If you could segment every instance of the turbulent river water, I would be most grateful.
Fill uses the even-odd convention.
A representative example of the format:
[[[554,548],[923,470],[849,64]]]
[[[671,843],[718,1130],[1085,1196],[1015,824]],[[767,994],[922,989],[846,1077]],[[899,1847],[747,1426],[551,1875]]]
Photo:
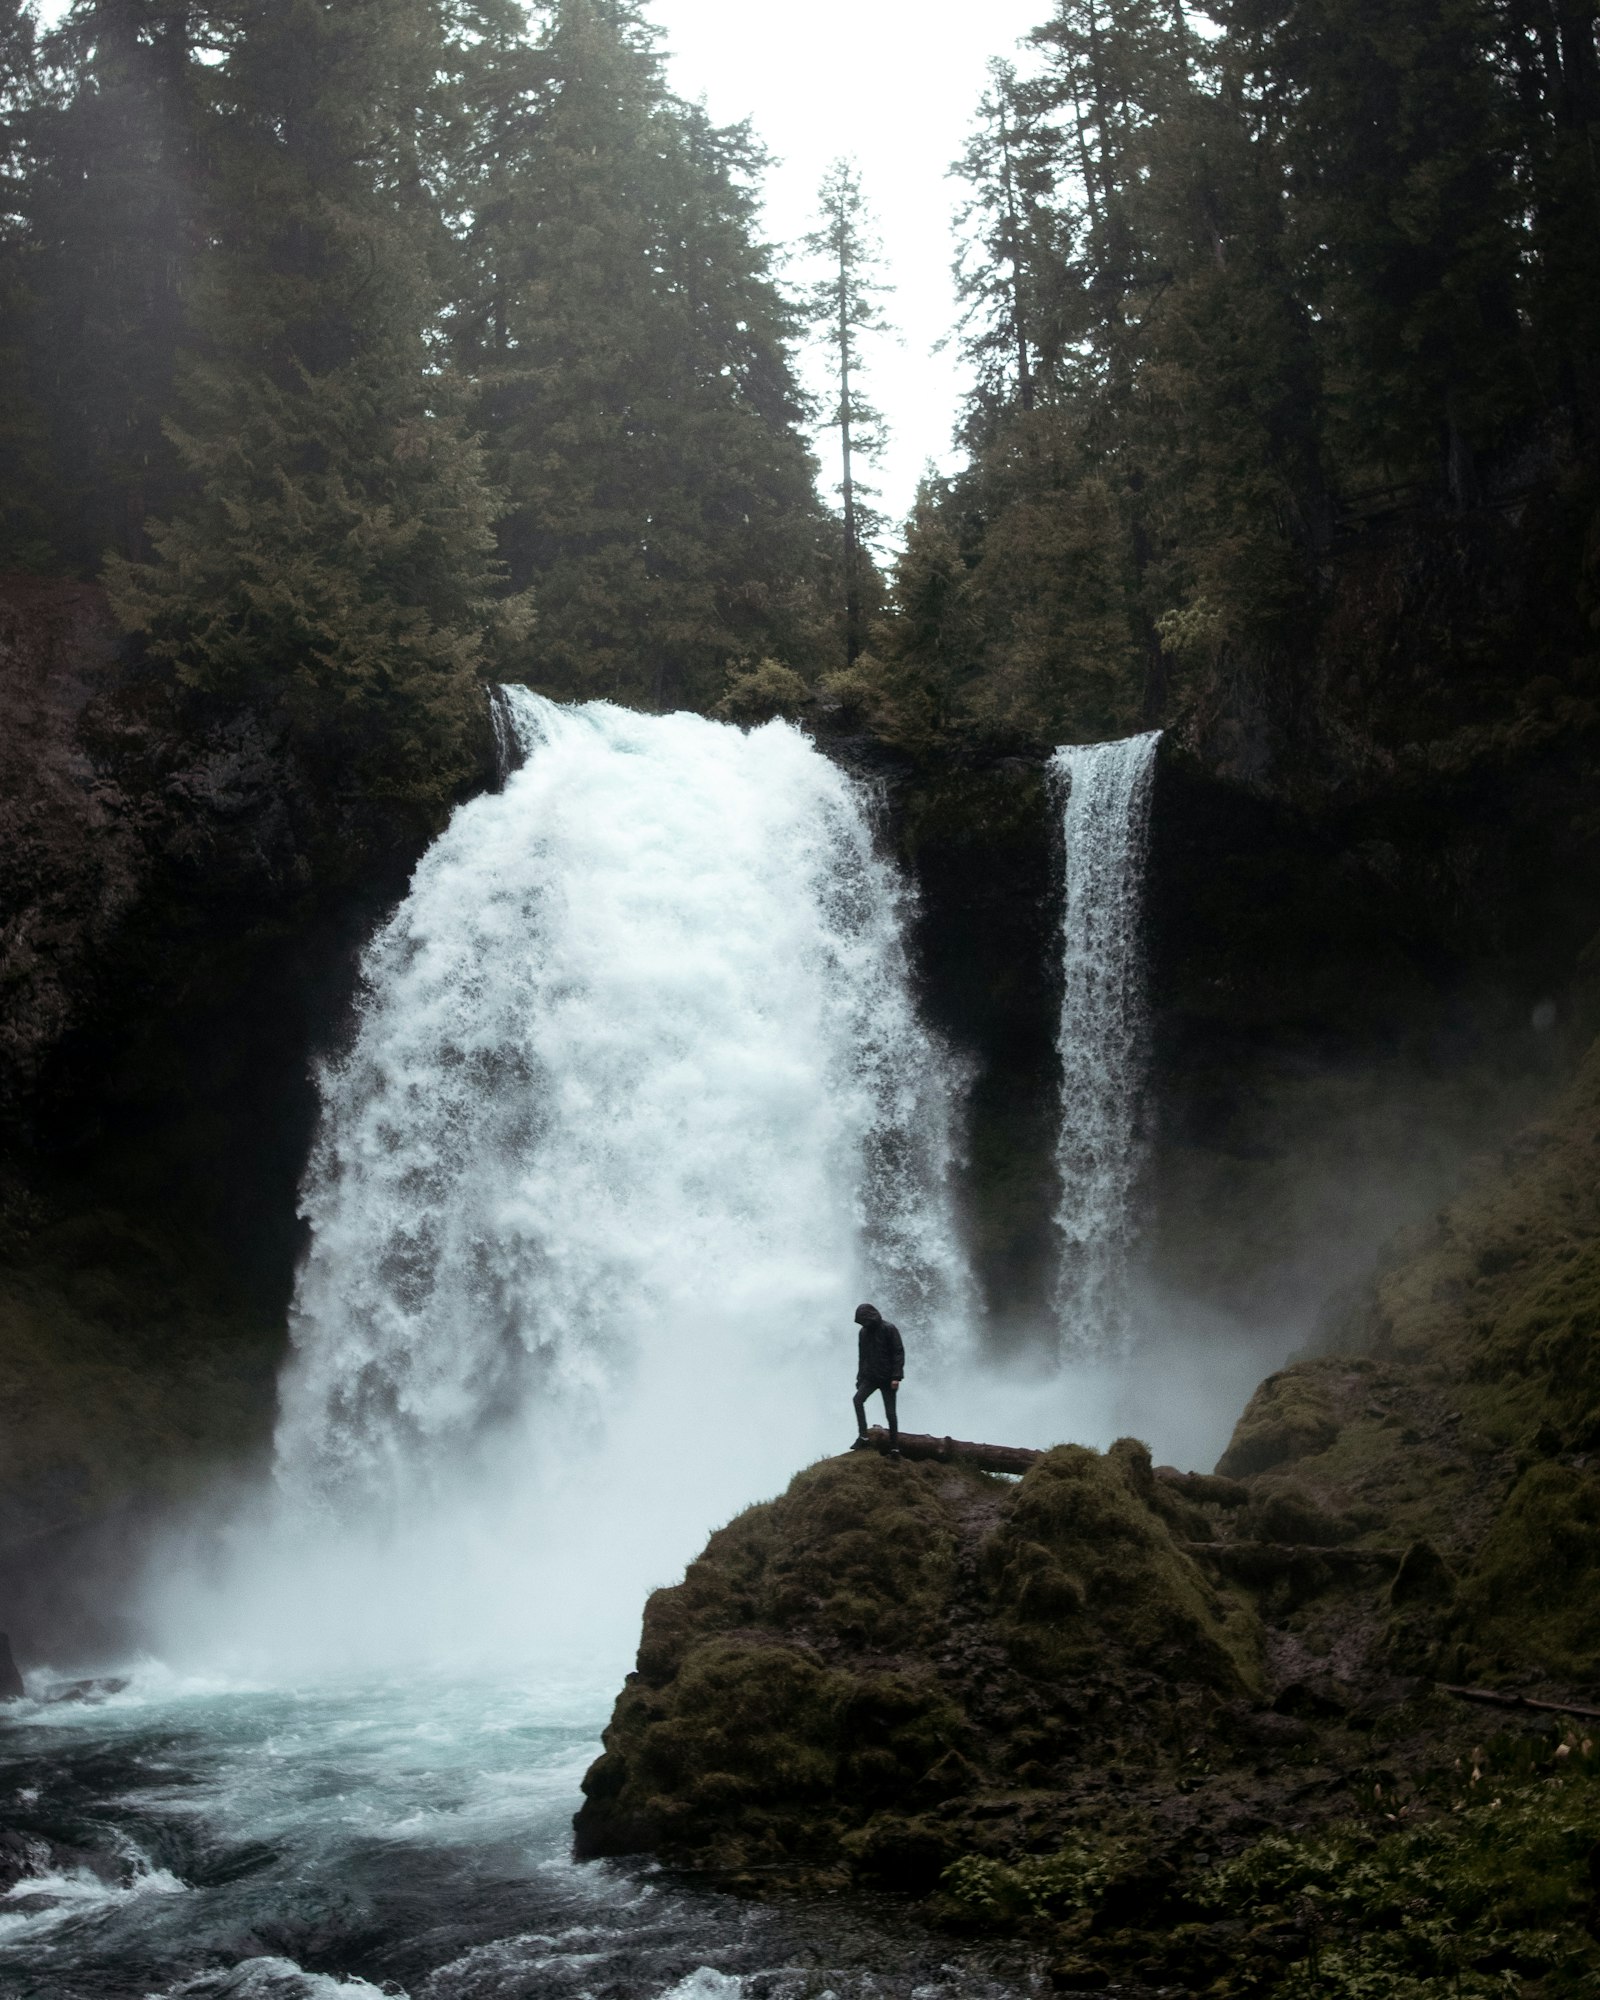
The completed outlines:
[[[1116,1434],[1088,1374],[1068,1378],[1044,1341],[1035,1373],[981,1366],[955,1196],[963,1071],[918,1018],[906,954],[907,893],[874,839],[872,798],[795,731],[555,705],[509,690],[499,712],[513,764],[502,791],[459,810],[366,954],[357,1017],[322,1077],[323,1119],[303,1193],[311,1240],[295,1301],[271,1489],[216,1499],[156,1551],[140,1592],[151,1649],[118,1692],[13,1708],[0,1735],[0,1818],[34,1843],[0,1909],[0,1993],[59,2000],[176,1994],[290,2000],[371,1986],[416,2000],[533,2000],[533,1996],[995,1996],[1031,1990],[1031,1974],[931,1941],[885,1905],[751,1906],[642,1868],[572,1863],[569,1821],[650,1589],[677,1577],[710,1528],[849,1438],[854,1304],[870,1297],[907,1333],[906,1427],[1033,1443]],[[1074,1240],[1123,1225],[1128,1161],[1106,1094],[1127,1081],[1129,1014],[1088,1021],[1083,994],[1126,1000],[1135,977],[1086,921],[1101,883],[1126,944],[1139,842],[1128,812],[1148,780],[1147,738],[1070,772],[1067,1059],[1101,1035],[1083,1080],[1090,1188]]]
[[[885,1904],[749,1905],[643,1868],[571,1862],[570,1814],[612,1690],[544,1678],[406,1674],[256,1688],[177,1678],[147,1663],[123,1691],[97,1703],[25,1705],[0,1736],[0,1813],[80,1852],[23,1879],[0,1903],[0,1990],[11,2000],[346,2000],[381,1993],[419,2000],[736,2000],[868,2000],[997,2000],[1037,1990],[1028,1966],[929,1940]]]

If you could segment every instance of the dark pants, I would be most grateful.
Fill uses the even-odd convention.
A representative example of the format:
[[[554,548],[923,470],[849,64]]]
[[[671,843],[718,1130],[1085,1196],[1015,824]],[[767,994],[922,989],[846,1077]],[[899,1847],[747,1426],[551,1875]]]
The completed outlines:
[[[867,1426],[864,1406],[867,1399],[875,1392],[881,1392],[892,1446],[897,1443],[897,1389],[893,1381],[858,1376],[856,1392],[853,1401],[860,1435],[866,1436]]]

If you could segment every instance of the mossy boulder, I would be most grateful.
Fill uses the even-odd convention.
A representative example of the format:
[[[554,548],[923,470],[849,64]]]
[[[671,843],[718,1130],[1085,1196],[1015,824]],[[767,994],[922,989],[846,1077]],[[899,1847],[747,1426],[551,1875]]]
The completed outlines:
[[[1313,1371],[1289,1369],[1270,1376],[1258,1388],[1236,1426],[1228,1447],[1215,1468],[1223,1476],[1242,1478],[1322,1453],[1337,1440],[1339,1428],[1327,1387]]]
[[[966,1468],[851,1454],[807,1468],[779,1499],[750,1509],[713,1536],[680,1585],[655,1592],[647,1604],[637,1668],[618,1701],[576,1823],[580,1854],[646,1852],[731,1874],[786,1863],[898,1886],[929,1886],[958,1844],[950,1817],[988,1794],[1107,1753],[1160,1758],[1173,1703],[1247,1700],[1259,1681],[1259,1633],[1247,1605],[1204,1575],[1173,1536],[1144,1446],[1127,1440],[1103,1455],[1077,1446],[1051,1451],[1016,1485]]]
[[[1240,1601],[1220,1592],[1180,1548],[1158,1505],[1149,1454],[1139,1442],[1124,1439],[1103,1456],[1082,1446],[1061,1446],[1046,1454],[1022,1483],[981,1555],[981,1572],[989,1588],[997,1621],[1020,1665],[1049,1678],[1092,1674],[1112,1656],[1173,1682],[1197,1684],[1230,1694],[1248,1693],[1259,1680],[1258,1627]]]
[[[1462,1595],[1475,1650],[1493,1667],[1529,1667],[1543,1676],[1586,1685],[1600,1684],[1600,1474],[1552,1461],[1531,1466],[1512,1489],[1485,1539]]]

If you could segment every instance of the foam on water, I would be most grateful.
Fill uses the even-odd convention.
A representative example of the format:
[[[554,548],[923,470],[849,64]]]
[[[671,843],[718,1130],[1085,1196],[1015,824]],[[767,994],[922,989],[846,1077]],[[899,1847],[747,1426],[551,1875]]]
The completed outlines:
[[[0,1908],[0,1990],[67,2000],[345,2000],[378,1992],[420,2000],[579,2000],[600,1993],[648,1999],[755,1992],[764,2000],[803,2000],[825,1986],[845,2000],[1022,2000],[1036,1982],[948,1962],[959,1948],[899,1929],[893,1912],[759,1908],[696,1892],[659,1875],[570,1860],[570,1812],[612,1690],[539,1685],[522,1673],[472,1678],[411,1671],[300,1690],[178,1686],[152,1675],[105,1704],[38,1704],[0,1733],[0,1809],[9,1825],[44,1827],[95,1866],[42,1865]]]

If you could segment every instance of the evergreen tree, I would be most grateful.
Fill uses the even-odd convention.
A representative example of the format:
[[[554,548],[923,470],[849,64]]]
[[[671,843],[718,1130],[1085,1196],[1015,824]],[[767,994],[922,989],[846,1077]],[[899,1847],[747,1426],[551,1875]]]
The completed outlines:
[[[1339,0],[1236,0],[1229,16],[1253,63],[1256,87],[1272,94],[1276,144],[1289,196],[1290,254],[1319,327],[1333,444],[1348,483],[1363,486],[1419,483],[1446,488],[1458,505],[1476,497],[1476,459],[1514,419],[1526,396],[1519,332],[1519,252],[1512,97],[1493,57],[1495,9],[1488,0]]]
[[[1232,48],[1190,55],[1186,83],[1154,140],[1141,222],[1159,284],[1142,314],[1128,427],[1141,466],[1147,607],[1167,639],[1154,669],[1159,681],[1173,657],[1230,649],[1257,652],[1304,616],[1329,531],[1322,434],[1322,390],[1311,321],[1295,290],[1285,244],[1286,205],[1281,173],[1253,123]]]
[[[279,715],[302,753],[357,787],[435,811],[469,771],[482,711],[479,677],[508,628],[494,559],[493,500],[462,413],[460,393],[435,367],[428,339],[439,309],[431,284],[440,231],[417,149],[444,56],[436,13],[424,0],[230,0],[218,62],[206,66],[212,113],[208,230],[214,246],[197,280],[197,354],[185,373],[180,418],[170,429],[192,489],[167,520],[151,525],[154,561],[111,565],[114,603],[187,685]]]
[[[1522,254],[1526,281],[1522,301],[1530,329],[1530,360],[1540,418],[1546,423],[1568,412],[1578,440],[1592,451],[1600,428],[1600,43],[1600,10],[1592,0],[1504,0],[1489,17],[1495,67],[1504,75],[1514,107],[1514,174],[1524,204]]]
[[[954,170],[972,191],[958,216],[958,227],[970,233],[956,264],[957,291],[965,306],[958,330],[976,370],[975,401],[992,411],[1011,400],[1025,413],[1034,408],[1042,292],[1055,259],[1053,146],[1040,121],[1037,91],[1020,86],[1013,67],[996,61],[990,64],[990,86],[980,103],[978,127]]]
[[[502,544],[515,582],[534,586],[540,610],[528,670],[552,691],[667,705],[715,703],[739,661],[772,655],[805,669],[819,663],[825,535],[787,349],[794,329],[756,234],[753,185],[763,160],[744,129],[721,130],[666,92],[651,33],[625,0],[560,0],[535,46],[507,42],[496,58],[497,145],[484,159],[464,248],[472,289],[451,324],[458,357],[479,382],[476,414],[509,497]]]
[[[27,569],[51,564],[57,511],[50,504],[57,483],[44,412],[39,402],[31,342],[35,323],[34,250],[30,227],[33,174],[30,123],[38,102],[39,74],[34,18],[24,0],[0,0],[0,385],[0,489],[6,496],[0,524],[0,567]]]
[[[41,44],[42,73],[23,116],[30,159],[20,221],[26,248],[29,302],[20,358],[28,392],[42,423],[54,476],[48,483],[48,532],[58,562],[92,572],[107,549],[141,553],[145,512],[171,503],[179,472],[161,426],[171,409],[177,356],[186,336],[185,295],[195,251],[190,191],[196,172],[195,46],[207,25],[199,0],[77,0],[59,29]]]
[[[840,430],[846,666],[853,666],[864,645],[867,545],[878,520],[867,507],[856,469],[857,460],[876,461],[884,441],[883,418],[863,392],[862,336],[887,329],[878,301],[888,289],[876,275],[878,251],[856,165],[842,158],[825,175],[819,193],[821,226],[805,240],[805,249],[826,267],[810,294],[808,315],[830,344],[838,389],[833,419]]]

